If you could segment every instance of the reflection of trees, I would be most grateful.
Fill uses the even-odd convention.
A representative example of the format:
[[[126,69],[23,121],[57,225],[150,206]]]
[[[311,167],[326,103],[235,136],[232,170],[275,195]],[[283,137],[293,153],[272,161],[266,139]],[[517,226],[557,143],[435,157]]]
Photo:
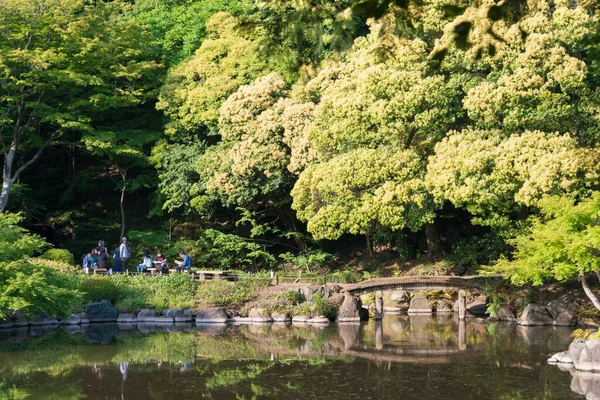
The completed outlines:
[[[439,387],[453,387],[458,381],[475,388],[472,394],[481,398],[531,398],[532,391],[506,386],[507,380],[551,381],[555,370],[541,369],[539,362],[545,361],[545,352],[563,342],[560,331],[548,327],[526,331],[509,324],[484,324],[473,321],[466,322],[466,350],[462,352],[458,345],[458,322],[452,319],[437,320],[430,318],[383,318],[383,334],[376,349],[377,324],[331,326],[324,329],[310,326],[292,328],[284,325],[228,326],[219,331],[161,332],[145,335],[134,332],[122,332],[107,346],[87,344],[84,334],[68,334],[59,330],[20,344],[0,342],[0,377],[0,398],[15,398],[18,393],[34,398],[59,391],[61,398],[81,398],[81,376],[96,379],[89,370],[95,364],[108,370],[106,379],[120,379],[118,363],[129,363],[129,377],[122,384],[126,392],[136,379],[148,382],[148,394],[184,391],[184,397],[201,388],[209,398],[237,394],[242,398],[264,397],[296,399],[299,387],[305,397],[326,398],[324,391],[332,386],[327,377],[332,370],[344,377],[344,382],[369,382],[373,386],[396,388],[400,376],[403,382],[423,380],[424,375],[436,377],[423,385],[423,397],[434,396]],[[181,364],[193,362],[190,370],[181,371]],[[547,388],[539,387],[535,390],[556,390],[556,384]],[[156,368],[158,359],[164,362],[162,369]],[[366,392],[365,398],[378,394]],[[485,385],[478,384],[479,379],[485,381]]]

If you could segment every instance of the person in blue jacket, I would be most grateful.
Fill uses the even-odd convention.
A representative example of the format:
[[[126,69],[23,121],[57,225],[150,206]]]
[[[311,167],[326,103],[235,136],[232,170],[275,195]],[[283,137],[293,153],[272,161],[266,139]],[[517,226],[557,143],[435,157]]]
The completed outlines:
[[[182,250],[180,251],[179,252],[179,256],[183,258],[183,262],[176,261],[177,266],[176,269],[177,272],[182,272],[184,269],[189,271],[191,269],[192,265],[192,261],[189,255],[188,255]]]
[[[120,253],[120,248],[118,247],[116,247],[114,251],[113,260],[113,272],[122,272]]]

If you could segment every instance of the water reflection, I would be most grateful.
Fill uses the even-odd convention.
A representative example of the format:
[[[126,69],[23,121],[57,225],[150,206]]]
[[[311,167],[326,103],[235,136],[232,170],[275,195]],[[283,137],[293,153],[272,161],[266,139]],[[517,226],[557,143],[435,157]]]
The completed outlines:
[[[209,398],[351,398],[390,397],[440,399],[490,398],[495,399],[524,398],[580,398],[577,391],[570,391],[570,376],[544,363],[548,355],[561,350],[570,342],[570,329],[547,327],[519,327],[508,324],[488,324],[475,321],[461,322],[451,317],[435,318],[428,316],[398,316],[363,324],[343,324],[323,327],[280,325],[205,325],[196,327],[189,323],[166,326],[149,324],[102,324],[54,329],[0,331],[0,398],[32,397],[81,398],[91,397],[116,398],[197,398],[201,396]]]

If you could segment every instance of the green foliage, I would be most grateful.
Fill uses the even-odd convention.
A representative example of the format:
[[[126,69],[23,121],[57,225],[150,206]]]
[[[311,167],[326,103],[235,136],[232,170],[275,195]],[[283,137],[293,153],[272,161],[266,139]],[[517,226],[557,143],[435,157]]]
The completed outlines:
[[[60,261],[49,260],[41,257],[34,257],[32,258],[27,258],[26,260],[34,265],[41,266],[54,269],[61,272],[66,273],[74,273],[80,270],[80,266],[76,265],[72,263],[67,263]]]
[[[11,315],[14,310],[22,311],[29,319],[35,315],[46,315],[56,317],[63,317],[70,314],[73,304],[78,304],[81,299],[81,294],[77,289],[77,283],[74,277],[60,272],[52,268],[36,265],[28,261],[22,260],[21,261],[5,262],[0,263],[0,319]]]
[[[196,298],[199,304],[205,305],[224,306],[238,305],[243,302],[250,300],[254,296],[254,292],[253,288],[243,282],[235,283],[217,279],[217,280],[204,281],[199,283],[196,294]]]
[[[583,330],[585,329],[575,329],[571,334],[571,336],[575,339],[589,339],[594,332],[593,330],[589,329]],[[594,336],[598,335],[598,331]]]
[[[265,266],[273,266],[276,262],[275,258],[258,244],[233,234],[228,234],[212,229],[207,229],[202,234],[201,238],[198,242],[202,251],[197,260],[203,265],[220,269],[246,269],[250,267],[258,268]]]
[[[110,124],[110,119],[115,117],[116,111],[136,107],[151,98],[160,64],[152,59],[156,55],[149,43],[149,36],[143,28],[122,16],[129,7],[120,1],[92,3],[81,0],[60,0],[42,1],[14,0],[0,4],[0,24],[5,32],[0,38],[0,85],[3,90],[0,99],[0,129],[15,126],[10,138],[3,134],[1,141],[7,168],[3,183],[10,186],[47,146],[60,136],[66,136],[75,142],[81,133],[101,135],[99,127]],[[29,159],[25,158],[21,167],[11,170],[15,161],[23,156],[21,151],[36,155]],[[0,203],[2,211],[5,205],[3,197]]]
[[[133,310],[143,308],[150,308],[159,310],[170,308],[187,308],[195,306],[194,299],[196,291],[196,285],[187,274],[171,274],[166,276],[156,277],[141,275],[122,275],[104,276],[97,276],[79,275],[79,290],[83,293],[83,297],[86,302],[93,301],[107,300],[120,309],[128,309]]]
[[[139,0],[134,3],[133,13],[135,22],[147,26],[149,31],[152,35],[153,40],[161,49],[161,53],[169,65],[174,65],[191,56],[200,45],[207,35],[206,26],[208,19],[214,14],[220,11],[224,11],[234,14],[242,12],[244,2],[239,0],[214,0],[192,1],[181,0],[175,1]]]
[[[27,256],[31,256],[41,251],[49,245],[41,238],[37,235],[30,234],[23,228],[18,225],[22,220],[22,215],[5,212],[0,212],[0,260],[5,261],[13,261],[22,259]]]
[[[325,300],[319,295],[314,295],[311,301],[313,305],[312,309],[315,314],[324,316],[333,322],[337,314],[335,308]]]
[[[514,283],[519,285],[529,282],[539,286],[547,279],[551,278],[561,281],[580,276],[588,272],[600,270],[600,259],[597,255],[597,249],[600,242],[600,226],[597,221],[600,214],[600,193],[594,192],[592,196],[576,204],[564,197],[552,197],[542,200],[539,204],[544,215],[543,219],[533,218],[530,233],[518,237],[512,242],[516,249],[512,261],[505,259],[501,260],[489,271],[493,273],[501,273]]]
[[[49,249],[40,256],[40,258],[72,265],[75,263],[73,254],[69,250],[63,249]]]
[[[304,253],[296,254],[289,252],[283,253],[278,256],[287,263],[291,263],[295,269],[301,270],[305,268],[309,273],[313,269],[321,268],[337,259],[335,255],[319,250],[312,250]]]
[[[290,290],[285,293],[284,293],[283,297],[285,301],[293,305],[297,305],[305,301],[306,300],[302,294],[299,291],[295,290]]]
[[[117,303],[117,300],[123,296],[114,281],[103,276],[90,276],[92,277],[82,276],[78,289],[82,293],[84,302],[97,302],[103,300],[108,300],[113,305]]]

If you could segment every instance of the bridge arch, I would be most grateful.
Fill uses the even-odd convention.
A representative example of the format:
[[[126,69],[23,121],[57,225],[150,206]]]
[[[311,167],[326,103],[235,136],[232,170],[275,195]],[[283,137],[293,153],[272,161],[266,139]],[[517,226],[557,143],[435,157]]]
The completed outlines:
[[[401,277],[381,278],[371,279],[356,283],[345,285],[343,291],[352,295],[360,295],[378,291],[399,290],[415,291],[422,290],[451,290],[458,291],[462,290],[479,293],[483,292],[487,285],[503,278],[496,276],[492,277],[472,276],[405,276]]]

